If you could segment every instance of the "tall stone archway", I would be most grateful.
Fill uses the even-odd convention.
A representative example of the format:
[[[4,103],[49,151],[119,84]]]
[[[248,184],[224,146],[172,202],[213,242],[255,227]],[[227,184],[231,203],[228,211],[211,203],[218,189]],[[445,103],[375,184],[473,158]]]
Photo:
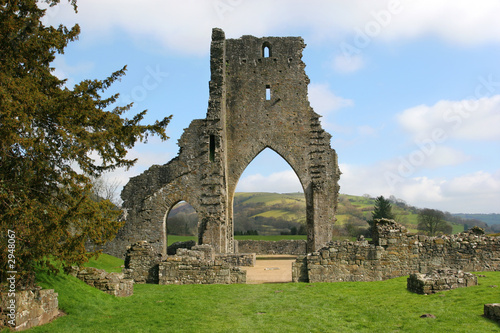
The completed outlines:
[[[199,243],[210,244],[220,253],[233,253],[233,227],[232,212],[234,191],[241,174],[250,162],[265,148],[270,148],[286,160],[298,176],[305,193],[309,252],[318,250],[331,240],[339,189],[338,182],[340,174],[336,153],[330,146],[330,135],[322,129],[318,115],[312,110],[307,97],[308,80],[301,57],[305,44],[301,37],[263,37],[244,36],[238,39],[226,39],[223,30],[213,29],[212,36],[210,68],[211,66],[210,95],[206,119],[195,119],[186,130],[179,141],[180,151],[177,157],[163,166],[153,166],[142,174],[131,179],[122,192],[123,205],[127,214],[125,226],[120,230],[113,247],[120,248],[119,243],[123,246],[139,240],[150,240],[160,250],[163,246],[158,235],[163,223],[162,218],[175,202],[186,200],[197,210],[200,220]]]

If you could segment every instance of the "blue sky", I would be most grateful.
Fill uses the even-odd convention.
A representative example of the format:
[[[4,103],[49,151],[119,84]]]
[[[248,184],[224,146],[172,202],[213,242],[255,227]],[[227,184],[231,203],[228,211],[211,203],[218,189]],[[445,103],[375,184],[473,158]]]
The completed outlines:
[[[123,103],[134,102],[134,112],[149,109],[146,121],[150,122],[168,115],[174,115],[167,132],[171,139],[163,143],[153,136],[147,144],[139,144],[129,154],[140,161],[129,171],[121,170],[105,176],[124,185],[129,177],[137,175],[153,164],[164,164],[178,154],[177,140],[192,120],[205,117],[208,101],[210,31],[214,27],[224,28],[227,38],[237,38],[243,35],[266,36],[302,36],[307,44],[303,58],[310,81],[308,98],[316,112],[322,115],[321,124],[332,136],[331,145],[338,153],[341,172],[341,193],[360,195],[393,195],[419,207],[435,208],[456,213],[500,213],[500,47],[500,2],[492,0],[472,1],[439,1],[393,0],[389,1],[209,0],[168,1],[80,0],[78,15],[65,4],[48,10],[45,22],[49,24],[80,24],[82,31],[79,40],[69,45],[64,55],[59,55],[54,63],[56,76],[68,78],[68,87],[83,79],[103,78],[127,64],[127,75],[110,90],[121,93]],[[239,182],[237,191],[301,192],[297,178],[287,163],[271,151],[265,151],[249,165]]]

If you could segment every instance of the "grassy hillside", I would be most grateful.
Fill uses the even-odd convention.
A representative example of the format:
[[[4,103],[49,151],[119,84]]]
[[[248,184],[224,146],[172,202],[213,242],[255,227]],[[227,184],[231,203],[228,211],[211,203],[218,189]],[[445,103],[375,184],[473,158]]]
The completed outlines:
[[[53,288],[59,295],[59,307],[67,314],[49,324],[29,330],[28,332],[179,332],[398,332],[498,332],[500,325],[482,317],[484,303],[498,302],[498,290],[488,286],[500,284],[500,272],[486,272],[484,277],[479,277],[479,286],[457,289],[427,296],[410,293],[406,289],[406,277],[376,282],[300,283],[249,285],[186,285],[182,286],[134,285],[134,295],[126,298],[116,298],[89,286],[74,277],[63,275],[54,276],[39,272],[37,276],[40,283],[44,288]],[[102,267],[114,268],[117,262],[102,255],[96,263]],[[437,319],[419,318],[425,312],[435,315]]]
[[[258,192],[256,193],[236,193],[234,200],[234,222],[236,235],[250,231],[257,231],[259,235],[305,234],[306,210],[304,193],[287,193],[283,194],[277,193]],[[336,218],[335,235],[339,237],[346,236],[352,236],[357,232],[368,227],[367,220],[369,220],[374,207],[375,199],[367,196],[356,196],[344,194],[340,194]],[[169,215],[168,226],[170,234],[185,235],[195,235],[197,228],[197,215],[190,205],[184,203],[175,207]],[[393,200],[392,208],[396,221],[407,226],[411,232],[417,232],[417,208],[397,200]],[[445,219],[452,224],[453,233],[463,232],[466,223],[460,218],[447,214]],[[469,222],[469,227],[478,224],[483,227],[480,221]]]

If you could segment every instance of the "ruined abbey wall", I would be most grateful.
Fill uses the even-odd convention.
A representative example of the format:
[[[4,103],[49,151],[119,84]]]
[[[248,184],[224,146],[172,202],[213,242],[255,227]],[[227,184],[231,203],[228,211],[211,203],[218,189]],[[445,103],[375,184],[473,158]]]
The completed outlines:
[[[323,282],[356,281],[371,281],[384,280],[407,275],[413,273],[427,273],[434,270],[446,268],[465,271],[500,271],[500,237],[491,237],[469,233],[463,233],[449,236],[433,237],[408,234],[407,229],[403,226],[391,220],[383,220],[378,226],[373,245],[366,241],[341,241],[333,242],[319,251],[298,258],[293,268],[293,281]]]
[[[306,244],[308,243],[304,240],[285,240],[273,241],[251,240],[237,240],[238,248],[238,253],[252,253],[270,255],[303,255],[307,253]]]
[[[248,164],[264,149],[270,148],[284,158],[295,172],[303,187],[306,200],[307,248],[309,252],[322,248],[331,239],[337,201],[339,172],[336,152],[330,147],[330,135],[322,129],[319,118],[308,103],[307,88],[309,81],[304,69],[305,65],[301,59],[305,44],[301,37],[263,37],[244,36],[238,39],[226,39],[223,30],[213,29],[210,59],[211,78],[209,84],[210,95],[206,118],[194,120],[184,132],[179,142],[180,150],[178,156],[166,164],[153,166],[142,174],[132,178],[122,191],[122,196],[126,222],[115,239],[104,248],[105,252],[123,258],[127,246],[138,241],[147,241],[159,252],[165,254],[167,241],[166,218],[171,208],[180,201],[186,201],[196,210],[199,217],[198,244],[211,244],[217,253],[235,253],[233,218],[233,198],[237,183]]]

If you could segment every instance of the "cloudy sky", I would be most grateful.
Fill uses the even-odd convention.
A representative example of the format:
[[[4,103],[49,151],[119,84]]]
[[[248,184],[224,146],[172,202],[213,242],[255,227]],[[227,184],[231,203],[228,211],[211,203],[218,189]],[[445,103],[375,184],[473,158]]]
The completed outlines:
[[[72,43],[54,63],[56,75],[68,79],[68,87],[84,79],[103,78],[127,64],[127,76],[111,89],[122,94],[121,103],[134,102],[136,112],[147,109],[149,123],[170,114],[174,117],[168,128],[169,140],[163,143],[153,137],[147,144],[137,145],[129,155],[140,159],[134,168],[106,175],[124,184],[153,164],[165,164],[178,153],[177,140],[192,120],[205,117],[208,100],[210,30],[214,27],[224,28],[227,38],[237,38],[243,35],[266,36],[302,36],[307,44],[303,59],[310,80],[309,99],[316,112],[322,115],[322,125],[332,136],[331,145],[338,153],[341,172],[341,193],[360,195],[393,195],[419,207],[437,208],[455,213],[500,213],[500,19],[500,2],[496,0],[371,0],[330,1],[322,0],[142,0],[80,0],[77,15],[66,4],[49,9],[45,20],[47,24],[80,24],[82,31],[79,41]],[[271,151],[264,151],[248,167],[239,182],[237,191],[302,192],[297,178],[287,163]]]

